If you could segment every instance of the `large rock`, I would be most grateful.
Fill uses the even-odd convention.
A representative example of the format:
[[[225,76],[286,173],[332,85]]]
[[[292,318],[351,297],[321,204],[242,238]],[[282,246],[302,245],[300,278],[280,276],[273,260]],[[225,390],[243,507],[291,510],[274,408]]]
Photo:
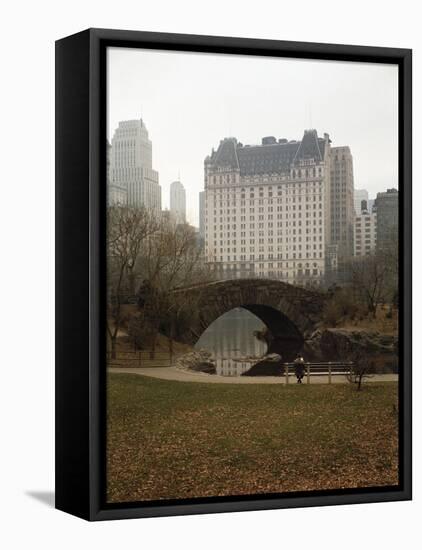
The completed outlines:
[[[282,374],[282,357],[278,354],[273,353],[263,357],[256,363],[247,371],[242,374],[244,376],[278,376]]]
[[[211,353],[205,350],[195,350],[184,355],[178,358],[175,365],[178,368],[190,370],[198,372],[203,372],[209,374],[216,374],[216,367],[215,363],[212,359]]]
[[[376,331],[371,331],[363,329],[332,329],[318,330],[313,333],[310,338],[305,341],[304,352],[305,361],[339,361],[348,359],[354,352],[362,352],[375,359],[379,370],[386,372],[397,372],[398,368],[398,339],[396,336],[383,334]]]

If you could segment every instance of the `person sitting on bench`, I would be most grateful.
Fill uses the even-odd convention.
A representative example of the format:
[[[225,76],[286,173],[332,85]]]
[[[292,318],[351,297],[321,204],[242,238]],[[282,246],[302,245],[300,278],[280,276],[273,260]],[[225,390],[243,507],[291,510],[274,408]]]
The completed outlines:
[[[297,383],[301,384],[305,373],[305,363],[303,358],[301,354],[297,354],[296,358],[294,362],[295,374],[297,379]]]

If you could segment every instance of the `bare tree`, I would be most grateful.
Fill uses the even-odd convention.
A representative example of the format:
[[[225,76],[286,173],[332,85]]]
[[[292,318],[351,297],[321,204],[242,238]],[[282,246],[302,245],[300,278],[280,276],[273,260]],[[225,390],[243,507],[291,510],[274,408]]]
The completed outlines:
[[[350,263],[350,269],[352,276],[352,282],[355,293],[366,305],[370,314],[375,318],[377,313],[378,306],[384,303],[388,303],[393,304],[398,290],[398,261],[399,257],[398,236],[397,228],[392,228],[387,236],[385,236],[382,242],[382,247],[378,248],[372,255],[354,258]]]
[[[123,323],[122,305],[128,298],[137,296],[140,309],[136,319],[131,324],[131,338],[138,347],[146,337],[154,353],[157,338],[161,325],[171,322],[170,335],[174,333],[174,326],[180,324],[185,312],[194,306],[188,303],[188,295],[180,294],[177,298],[172,292],[174,288],[194,285],[213,278],[212,270],[203,262],[203,253],[193,227],[187,224],[176,224],[165,218],[154,216],[144,208],[112,207],[108,209],[107,232],[108,282],[108,308],[107,329],[111,344],[112,357],[115,358],[118,332]]]
[[[118,332],[121,327],[123,319],[122,312],[122,296],[124,292],[134,295],[135,291],[134,269],[144,240],[151,236],[157,230],[158,224],[157,219],[144,208],[133,208],[117,206],[107,208],[107,258],[108,278],[107,282],[108,298],[107,330],[111,341],[111,352],[112,358],[116,358],[116,344]]]
[[[388,264],[383,256],[379,254],[372,255],[354,259],[351,263],[352,281],[356,294],[361,297],[368,309],[368,311],[375,319],[377,312],[378,306],[385,302],[389,293],[389,289],[388,285],[390,269]]]
[[[382,248],[379,252],[383,256],[387,269],[387,290],[390,303],[397,305],[399,276],[399,253],[398,232],[398,228],[391,228],[387,237],[384,241]]]
[[[179,292],[171,293],[169,297],[167,314],[169,325],[168,333],[169,339],[169,349],[172,354],[173,352],[173,345],[174,339],[176,339],[193,325],[196,325],[196,320],[200,312],[200,307],[202,295],[201,291],[197,289],[195,293],[187,292]]]
[[[193,227],[187,224],[181,224],[177,225],[168,220],[164,219],[156,232],[144,241],[138,264],[140,277],[143,281],[138,297],[138,302],[141,308],[145,322],[153,329],[153,336],[150,343],[154,352],[157,337],[161,326],[165,326],[170,338],[170,348],[172,345],[175,328],[179,326],[188,310],[192,316],[195,306],[191,301],[198,298],[196,293],[195,298],[187,293],[173,293],[175,289],[199,284],[213,279],[214,275],[212,270],[204,262],[201,249]]]
[[[150,238],[145,241],[142,253],[140,269],[143,273],[145,279],[149,281],[153,286],[162,290],[195,283],[204,278],[205,269],[201,256],[201,250],[193,227],[187,224],[176,225],[166,220],[162,220],[160,227]]]
[[[349,360],[352,364],[350,371],[347,375],[347,378],[350,383],[357,385],[357,391],[361,390],[364,380],[371,378],[377,372],[376,361],[362,350],[354,350],[349,355]]]

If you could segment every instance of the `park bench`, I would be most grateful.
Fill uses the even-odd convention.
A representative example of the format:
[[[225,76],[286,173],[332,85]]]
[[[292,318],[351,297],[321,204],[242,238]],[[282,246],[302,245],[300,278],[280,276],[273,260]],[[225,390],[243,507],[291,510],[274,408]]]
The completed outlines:
[[[305,375],[307,383],[310,383],[311,376],[328,376],[328,383],[331,383],[332,376],[336,376],[341,375],[345,376],[350,374],[353,366],[353,362],[347,361],[334,361],[330,362],[304,362]],[[283,363],[283,369],[286,383],[289,383],[289,377],[295,373],[295,363],[291,362],[292,363]]]

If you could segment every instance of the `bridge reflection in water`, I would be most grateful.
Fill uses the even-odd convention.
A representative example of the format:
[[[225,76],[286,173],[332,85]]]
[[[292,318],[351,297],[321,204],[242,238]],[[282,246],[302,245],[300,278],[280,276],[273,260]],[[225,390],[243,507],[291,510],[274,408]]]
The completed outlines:
[[[267,345],[255,336],[253,332],[260,331],[266,328],[263,322],[245,308],[235,308],[222,315],[209,326],[201,336],[195,345],[195,349],[205,349],[211,353],[216,362],[217,374],[225,376],[239,376],[248,369],[261,357],[267,352]],[[251,361],[239,361],[235,359],[250,357]]]

